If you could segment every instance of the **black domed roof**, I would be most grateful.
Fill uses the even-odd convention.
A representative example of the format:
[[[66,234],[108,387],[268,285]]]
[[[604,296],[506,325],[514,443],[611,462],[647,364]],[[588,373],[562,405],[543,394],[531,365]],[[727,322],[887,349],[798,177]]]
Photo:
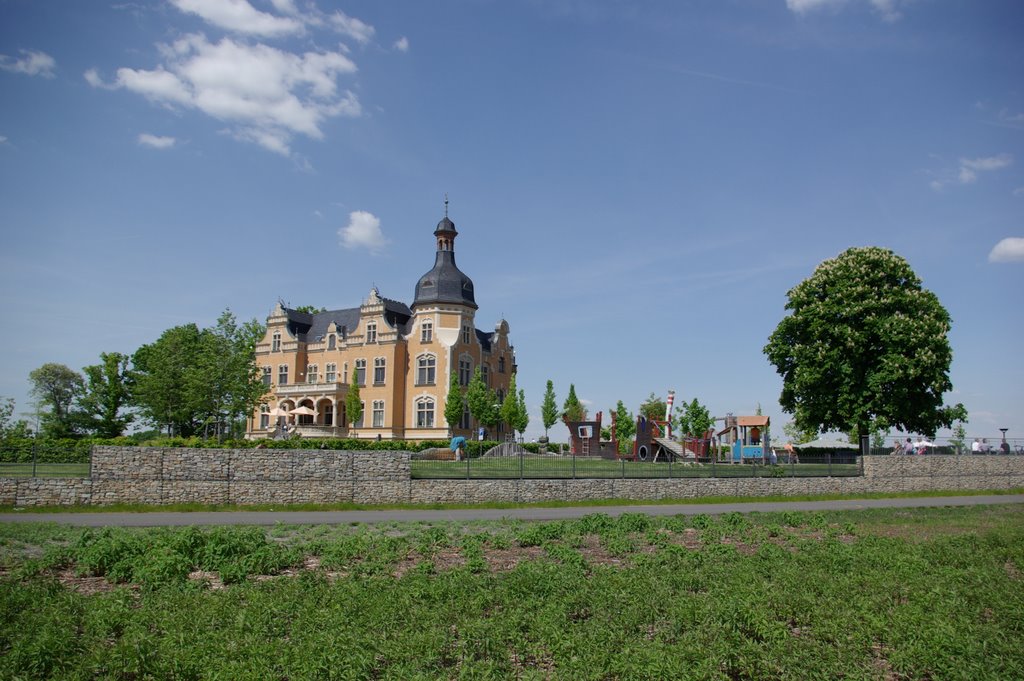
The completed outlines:
[[[457,231],[453,222],[446,216],[438,223],[434,233],[435,235],[446,232],[457,234]]]
[[[457,233],[454,223],[446,216],[438,224],[434,234],[438,237],[438,248],[433,268],[419,279],[416,285],[412,308],[429,304],[457,304],[479,309],[475,301],[473,281],[456,266],[454,251],[454,238]]]

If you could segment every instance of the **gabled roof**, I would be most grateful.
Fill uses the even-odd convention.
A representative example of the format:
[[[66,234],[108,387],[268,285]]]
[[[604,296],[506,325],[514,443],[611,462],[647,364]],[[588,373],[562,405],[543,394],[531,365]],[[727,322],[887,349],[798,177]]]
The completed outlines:
[[[479,329],[475,329],[476,336],[483,350],[487,352],[491,352],[491,340],[494,335],[494,332],[486,332]]]

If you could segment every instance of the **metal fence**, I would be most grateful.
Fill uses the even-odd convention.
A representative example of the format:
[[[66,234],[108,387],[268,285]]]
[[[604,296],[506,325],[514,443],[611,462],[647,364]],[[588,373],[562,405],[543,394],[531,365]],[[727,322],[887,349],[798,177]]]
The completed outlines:
[[[1006,455],[1024,455],[1024,438],[1005,438],[1001,435],[993,436],[969,436],[962,439],[945,437],[930,439],[912,435],[900,435],[898,436],[887,436],[882,444],[872,443],[869,454],[877,455],[903,454],[906,450],[907,438],[910,439],[911,448],[915,455],[950,455],[973,454]]]
[[[411,476],[415,479],[598,479],[741,478],[822,477],[859,476],[863,474],[863,461],[856,452],[837,454],[829,453],[800,455],[789,460],[784,454],[774,466],[761,460],[733,463],[710,458],[682,460],[666,459],[644,462],[567,454],[532,454],[519,448],[515,453],[496,455],[481,455],[471,450],[469,456],[462,460],[440,459],[432,452],[414,453],[411,457]]]

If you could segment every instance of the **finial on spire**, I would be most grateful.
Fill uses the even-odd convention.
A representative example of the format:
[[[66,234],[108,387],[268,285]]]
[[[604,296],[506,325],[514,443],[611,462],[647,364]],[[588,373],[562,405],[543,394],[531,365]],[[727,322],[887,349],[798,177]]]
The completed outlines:
[[[449,217],[448,216],[448,205],[449,201],[447,192],[445,192],[444,196],[445,214],[445,218]]]

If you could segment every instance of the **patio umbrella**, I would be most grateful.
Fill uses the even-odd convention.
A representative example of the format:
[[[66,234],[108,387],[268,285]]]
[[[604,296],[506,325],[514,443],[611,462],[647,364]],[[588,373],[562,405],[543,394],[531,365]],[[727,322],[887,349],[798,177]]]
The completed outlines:
[[[800,448],[838,449],[844,449],[855,450],[860,449],[858,445],[843,441],[837,440],[831,440],[823,438],[793,446]]]
[[[275,407],[272,411],[267,412],[268,416],[273,417],[277,417],[288,416],[289,412],[279,407]]]
[[[316,412],[310,408],[305,406],[300,406],[287,413],[294,415],[315,415]]]

